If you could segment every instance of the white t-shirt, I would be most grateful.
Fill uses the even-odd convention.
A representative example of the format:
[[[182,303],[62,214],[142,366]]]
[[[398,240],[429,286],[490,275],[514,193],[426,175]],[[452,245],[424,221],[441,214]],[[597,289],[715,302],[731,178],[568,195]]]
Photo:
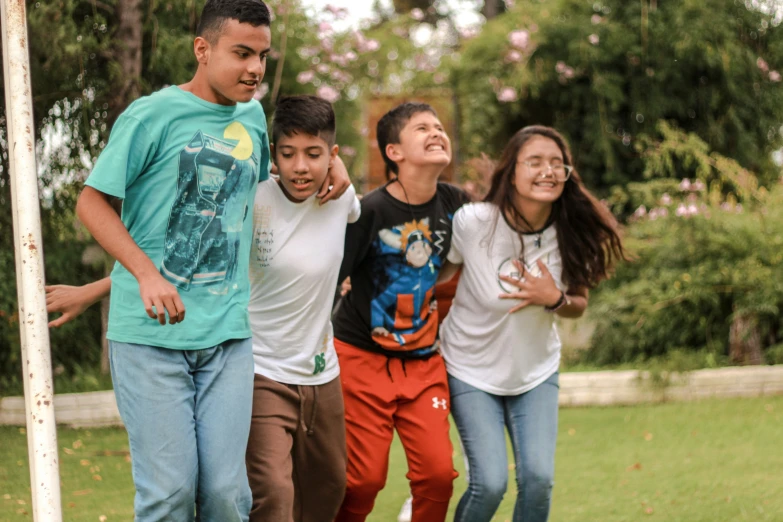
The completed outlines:
[[[357,220],[362,210],[352,186],[338,199],[321,206],[314,196],[301,203],[294,203],[287,199],[276,180],[271,179],[258,184],[254,207],[254,232],[250,263],[250,293],[249,312],[252,335],[255,372],[278,382],[297,385],[317,385],[329,382],[339,375],[339,367],[334,349],[332,327],[330,318],[339,270],[343,256],[346,225]]]
[[[511,314],[507,313],[518,301],[498,298],[500,293],[514,292],[515,288],[499,278],[500,274],[518,276],[512,261],[520,256],[519,236],[500,215],[492,236],[497,207],[488,203],[472,203],[461,208],[454,216],[452,246],[447,258],[453,263],[464,263],[453,304],[441,327],[441,349],[449,374],[485,392],[501,396],[519,395],[542,383],[559,368],[561,345],[552,313],[545,311],[543,307],[531,305]],[[554,226],[549,226],[540,234],[525,234],[524,263],[532,275],[541,275],[536,261],[542,258],[560,290],[565,288],[562,282],[562,263]]]

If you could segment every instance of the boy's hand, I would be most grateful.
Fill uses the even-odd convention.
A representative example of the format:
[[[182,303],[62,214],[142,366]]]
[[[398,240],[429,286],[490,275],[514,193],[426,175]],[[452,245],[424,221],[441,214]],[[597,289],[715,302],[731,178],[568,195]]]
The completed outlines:
[[[184,320],[185,316],[185,307],[175,287],[156,272],[139,279],[139,286],[141,298],[148,316],[153,319],[157,319],[161,325],[166,325],[166,315],[168,312],[169,320],[169,324],[175,324]]]
[[[350,277],[348,277],[341,283],[340,288],[340,295],[343,296],[347,295],[351,290],[352,289]]]
[[[517,259],[513,263],[522,275],[521,279],[517,279],[503,275],[500,278],[518,288],[517,292],[500,294],[500,299],[516,299],[521,302],[510,309],[508,313],[513,313],[530,305],[547,306],[552,306],[559,300],[561,293],[557,287],[551,274],[543,261],[539,259],[537,263],[542,275],[538,277],[532,275]]]
[[[92,300],[89,296],[87,291],[84,287],[64,285],[45,285],[47,313],[61,313],[62,315],[56,319],[47,323],[50,328],[58,327],[74,319],[80,315],[92,304]]]
[[[350,178],[343,162],[339,156],[336,156],[334,160],[333,165],[329,170],[328,174],[317,196],[320,200],[321,205],[333,199],[338,199],[348,188],[351,184]]]

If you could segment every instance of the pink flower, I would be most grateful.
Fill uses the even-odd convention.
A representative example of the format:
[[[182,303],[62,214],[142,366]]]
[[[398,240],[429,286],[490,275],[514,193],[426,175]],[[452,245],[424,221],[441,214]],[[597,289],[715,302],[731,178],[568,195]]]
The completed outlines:
[[[318,31],[322,33],[328,33],[332,31],[332,27],[330,23],[326,22],[322,22],[318,24]]]
[[[561,74],[566,70],[568,66],[562,61],[558,61],[555,68],[556,72],[561,73]]]
[[[647,214],[647,210],[645,205],[641,205],[634,211],[633,215],[634,217],[639,218],[643,217]]]
[[[529,43],[529,32],[525,30],[516,30],[511,32],[508,36],[510,44],[514,47],[518,49],[522,50],[526,49]]]
[[[690,191],[691,189],[691,183],[689,179],[688,178],[684,178],[679,185],[679,189],[682,191]]]
[[[325,37],[320,40],[321,48],[328,52],[331,52],[333,48],[334,44],[333,40],[331,38]]]
[[[497,100],[503,103],[508,103],[516,101],[518,98],[516,91],[510,87],[503,87],[497,94]]]
[[[588,38],[589,42],[593,45],[598,45],[598,44],[600,40],[598,35],[596,34],[592,34],[588,36]]]
[[[379,49],[380,45],[378,41],[373,39],[366,39],[358,43],[357,47],[360,52],[373,52]]]
[[[660,203],[663,205],[667,206],[671,204],[672,203],[672,199],[668,193],[664,193],[661,198]]]
[[[699,192],[703,191],[706,187],[704,183],[700,180],[696,180],[691,186],[691,190]]]
[[[310,82],[315,78],[315,72],[309,70],[307,71],[303,71],[298,74],[296,79],[298,83],[303,84]]]
[[[769,80],[773,82],[780,82],[781,80],[781,75],[778,71],[774,70],[769,72]]]
[[[475,27],[470,27],[466,28],[460,29],[460,36],[464,39],[470,39],[475,37],[479,34],[479,30]]]
[[[514,7],[515,3],[515,1],[513,0],[504,0],[505,5],[507,9],[510,9]]]
[[[575,73],[574,69],[571,67],[565,67],[567,68],[563,71],[563,75],[565,78],[569,78],[569,79],[574,77]]]
[[[321,64],[317,65],[316,68],[317,72],[321,74],[326,74],[330,71],[330,67],[326,64]]]
[[[508,51],[505,57],[505,61],[508,63],[513,63],[520,62],[522,58],[522,54],[519,51],[511,49],[513,50]]]
[[[675,215],[679,217],[686,216],[688,211],[684,203],[680,203],[677,208],[675,212]]]
[[[726,211],[731,211],[732,209],[731,205],[727,202],[724,202],[720,204],[720,206],[721,210]]]
[[[424,18],[424,12],[419,8],[415,8],[410,11],[410,15],[414,20],[419,21],[423,20]]]
[[[316,91],[316,95],[329,102],[333,103],[340,99],[340,93],[334,88],[328,85],[321,85]]]
[[[358,57],[356,53],[352,51],[348,51],[344,56],[347,60],[352,61],[356,60]]]
[[[690,204],[689,206],[688,204],[687,211],[688,215],[695,215],[699,213],[699,211],[698,207],[694,204]]]
[[[357,150],[350,146],[345,146],[340,149],[340,152],[344,155],[349,157],[353,157],[356,156]]]
[[[348,83],[352,80],[352,76],[346,72],[341,70],[333,70],[330,75],[330,76],[334,81],[344,83]]]
[[[602,18],[601,16],[597,14],[593,14],[591,17],[591,23],[594,25],[596,25],[602,22]]]
[[[767,72],[769,71],[769,67],[766,61],[760,57],[757,60],[756,64],[759,69],[763,72]]]
[[[255,100],[260,100],[267,94],[269,90],[269,85],[265,82],[260,84],[253,96]]]

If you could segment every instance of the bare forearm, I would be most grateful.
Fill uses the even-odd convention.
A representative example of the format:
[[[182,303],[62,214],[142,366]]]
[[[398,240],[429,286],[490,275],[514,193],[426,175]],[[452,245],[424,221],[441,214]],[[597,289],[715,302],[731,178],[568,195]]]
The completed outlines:
[[[108,296],[110,294],[111,286],[111,279],[107,277],[97,281],[84,285],[85,295],[89,302],[88,306],[93,304]]]
[[[588,293],[586,289],[580,289],[576,290],[570,289],[566,292],[568,303],[557,310],[556,314],[561,317],[566,318],[573,319],[581,317],[586,309],[588,302]]]
[[[137,245],[128,232],[117,213],[112,207],[106,195],[90,187],[85,187],[77,203],[77,216],[98,242],[109,254],[120,262],[138,280],[146,274],[158,271],[148,256]]]

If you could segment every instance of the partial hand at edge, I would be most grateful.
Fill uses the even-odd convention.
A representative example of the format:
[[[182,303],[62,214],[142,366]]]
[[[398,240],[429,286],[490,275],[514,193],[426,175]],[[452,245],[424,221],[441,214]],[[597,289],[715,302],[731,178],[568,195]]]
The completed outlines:
[[[328,174],[317,196],[320,200],[321,205],[331,200],[339,198],[351,185],[351,181],[346,168],[341,158],[337,155],[334,160],[333,165],[329,170]]]

